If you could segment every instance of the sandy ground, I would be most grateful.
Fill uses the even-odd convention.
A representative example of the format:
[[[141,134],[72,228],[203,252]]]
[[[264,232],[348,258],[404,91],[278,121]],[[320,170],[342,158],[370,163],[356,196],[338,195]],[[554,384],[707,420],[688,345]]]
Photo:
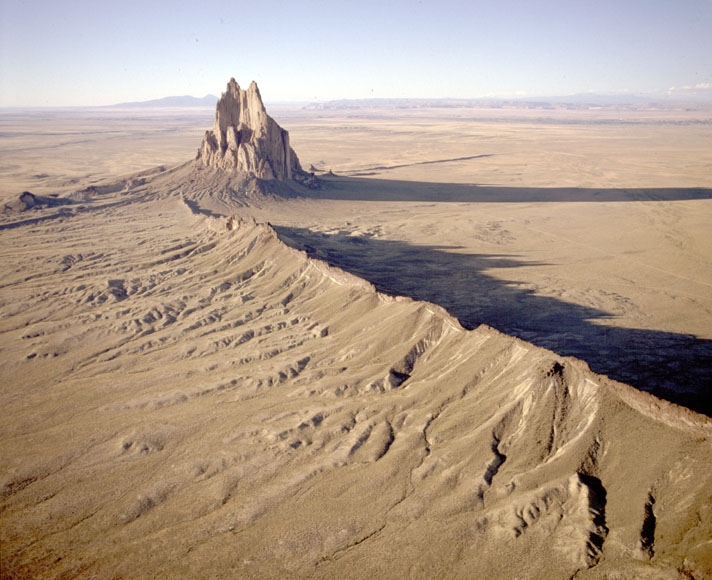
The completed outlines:
[[[151,109],[147,110],[87,109],[16,110],[8,109],[0,111],[0,199],[16,195],[25,190],[40,194],[50,194],[74,187],[85,187],[110,178],[149,169],[165,164],[171,165],[193,158],[207,126],[211,125],[214,109]]]
[[[274,227],[243,222],[229,232],[223,218],[205,214],[231,210],[226,199],[205,192],[187,169],[167,170],[95,191],[68,205],[2,215],[0,226],[3,271],[0,304],[2,519],[2,576],[15,578],[314,577],[702,578],[712,573],[711,424],[708,418],[639,392],[646,388],[705,411],[710,361],[710,224],[709,125],[573,123],[478,121],[405,115],[399,120],[284,110],[284,121],[303,164],[334,169],[320,190],[289,200],[267,199],[237,210]],[[202,131],[188,121],[170,133],[100,123],[82,137],[78,120],[55,130],[46,118],[22,135],[22,120],[3,116],[3,196],[8,200],[24,189],[48,196],[192,156]],[[557,143],[561,151],[589,151],[584,160],[546,166]],[[342,149],[325,126],[349,122],[357,128]],[[581,362],[542,348],[583,357],[594,369],[638,384],[636,390],[594,374]],[[476,157],[510,147],[519,157],[497,166],[497,155]],[[520,177],[506,172],[508,162],[524,167]],[[374,289],[431,301],[395,299]],[[105,159],[98,145],[114,143]],[[37,149],[54,144],[51,157]],[[579,162],[581,181],[570,177]],[[121,164],[124,147],[133,161]]]

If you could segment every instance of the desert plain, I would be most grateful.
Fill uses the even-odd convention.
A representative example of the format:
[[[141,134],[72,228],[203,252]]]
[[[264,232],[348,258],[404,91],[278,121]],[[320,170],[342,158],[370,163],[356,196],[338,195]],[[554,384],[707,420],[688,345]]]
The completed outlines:
[[[0,322],[2,512],[0,518],[2,577],[411,578],[703,578],[712,573],[712,406],[712,111],[707,108],[651,108],[401,107],[366,102],[355,106],[267,106],[271,115],[286,129],[303,166],[319,176],[320,186],[245,198],[205,182],[188,165],[213,117],[212,109],[79,109],[0,112],[1,265]],[[17,198],[24,190],[59,203],[22,211]]]

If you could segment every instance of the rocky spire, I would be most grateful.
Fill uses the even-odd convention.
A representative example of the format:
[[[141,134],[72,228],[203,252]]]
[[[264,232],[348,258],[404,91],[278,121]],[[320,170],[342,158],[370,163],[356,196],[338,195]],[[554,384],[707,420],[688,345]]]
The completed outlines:
[[[297,156],[289,145],[289,133],[280,127],[266,112],[256,82],[252,82],[247,90],[242,90],[233,77],[217,104],[214,126],[212,130],[207,131],[199,150],[196,159],[200,166],[217,168],[227,171],[241,173],[265,180],[284,180],[291,179],[302,172]]]

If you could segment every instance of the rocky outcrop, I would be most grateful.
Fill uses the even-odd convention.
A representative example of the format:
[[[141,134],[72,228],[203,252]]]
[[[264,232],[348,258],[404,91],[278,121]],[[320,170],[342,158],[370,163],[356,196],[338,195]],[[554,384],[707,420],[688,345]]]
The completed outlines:
[[[75,201],[64,197],[60,197],[56,194],[45,196],[36,195],[28,191],[24,191],[16,198],[10,200],[2,206],[2,213],[13,213],[22,212],[30,210],[39,210],[52,207],[61,206],[73,203]]]
[[[287,180],[300,177],[303,173],[298,158],[290,146],[288,132],[280,127],[266,112],[256,82],[252,82],[247,90],[243,90],[232,77],[217,104],[214,127],[206,133],[197,155],[196,160],[200,167],[211,167],[255,177],[264,180]]]

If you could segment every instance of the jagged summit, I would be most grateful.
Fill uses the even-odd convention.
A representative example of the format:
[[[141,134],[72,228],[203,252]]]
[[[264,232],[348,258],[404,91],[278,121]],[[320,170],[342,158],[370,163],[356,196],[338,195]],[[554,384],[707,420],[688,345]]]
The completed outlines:
[[[217,103],[214,127],[206,133],[196,157],[197,164],[202,167],[211,167],[255,177],[264,180],[289,180],[303,174],[298,158],[290,146],[288,132],[280,127],[266,112],[257,84],[253,81],[247,90],[242,90],[234,78],[231,78],[225,91]]]

